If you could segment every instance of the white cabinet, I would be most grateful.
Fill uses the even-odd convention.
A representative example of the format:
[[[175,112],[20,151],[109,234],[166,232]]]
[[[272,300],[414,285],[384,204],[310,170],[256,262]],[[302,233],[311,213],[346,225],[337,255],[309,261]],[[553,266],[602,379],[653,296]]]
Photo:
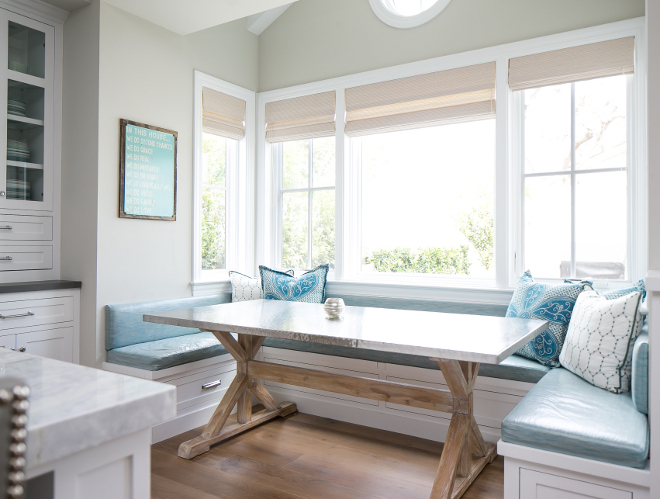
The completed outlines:
[[[80,292],[78,288],[57,290],[0,294],[0,347],[62,361],[79,363],[79,314]]]
[[[0,10],[0,122],[6,125],[6,132],[0,133],[0,282],[14,282],[59,279],[60,211],[61,127],[62,37],[63,18],[56,16],[56,9],[27,0],[2,3]]]
[[[526,469],[520,469],[520,498],[533,499],[632,499],[633,495],[630,491],[604,486],[579,480],[568,479],[564,477],[546,473],[542,473]]]

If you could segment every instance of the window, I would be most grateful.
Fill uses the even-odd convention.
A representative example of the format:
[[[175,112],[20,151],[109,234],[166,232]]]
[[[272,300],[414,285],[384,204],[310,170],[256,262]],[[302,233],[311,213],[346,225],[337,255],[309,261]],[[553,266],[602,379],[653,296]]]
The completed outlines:
[[[370,0],[372,9],[379,19],[390,26],[403,29],[417,27],[431,20],[444,10],[451,0]]]
[[[276,162],[281,165],[281,184],[279,196],[281,231],[280,235],[281,249],[280,265],[284,268],[303,269],[310,269],[322,264],[328,264],[334,268],[335,240],[335,137],[327,137],[279,143],[273,149],[276,156]]]
[[[362,272],[453,275],[492,279],[494,275],[493,246],[493,223],[495,167],[495,120],[485,120],[370,135],[359,139],[361,151],[361,230]]]
[[[533,270],[534,276],[551,278],[625,279],[627,274],[628,242],[628,228],[627,81],[629,77],[621,75],[611,77],[524,90],[524,171],[523,176],[524,266]]]
[[[249,192],[247,188],[249,143],[254,135],[250,128],[254,126],[250,113],[254,114],[254,93],[196,71],[194,77],[194,200],[193,223],[193,284],[222,281],[228,278],[227,270],[252,271],[246,246],[251,223],[247,219],[246,213],[249,200]]]
[[[202,133],[202,193],[201,245],[202,257],[201,266],[203,271],[226,269],[226,236],[227,174],[227,170],[235,170],[238,142],[233,140],[208,133]]]

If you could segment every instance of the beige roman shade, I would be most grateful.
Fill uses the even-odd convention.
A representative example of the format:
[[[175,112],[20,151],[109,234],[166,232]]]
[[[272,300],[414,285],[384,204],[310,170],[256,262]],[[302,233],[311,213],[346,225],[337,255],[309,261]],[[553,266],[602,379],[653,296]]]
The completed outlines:
[[[623,38],[547,52],[511,59],[509,65],[509,85],[512,90],[520,90],[610,76],[626,74],[634,73],[634,37]]]
[[[495,80],[496,66],[493,62],[478,65],[425,74],[350,88],[346,90],[346,122],[345,133],[350,136],[356,136],[404,129],[415,128],[482,119],[495,117]]]
[[[267,103],[265,107],[266,131],[266,140],[271,143],[322,137],[335,136],[335,91],[321,93]]]
[[[236,140],[241,140],[245,135],[245,126],[246,104],[244,100],[229,95],[206,87],[202,88],[203,125],[203,131],[209,133]]]

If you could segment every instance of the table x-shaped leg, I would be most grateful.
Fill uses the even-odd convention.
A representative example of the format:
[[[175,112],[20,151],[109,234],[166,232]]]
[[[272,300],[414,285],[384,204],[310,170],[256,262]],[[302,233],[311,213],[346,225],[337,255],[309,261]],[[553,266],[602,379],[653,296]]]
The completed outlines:
[[[477,378],[479,363],[465,362],[440,359],[431,359],[438,362],[448,387],[453,396],[453,412],[444,446],[438,471],[435,478],[431,494],[431,499],[456,499],[462,496],[486,465],[494,460],[496,456],[495,447],[485,442],[474,418],[473,411],[473,391]]]
[[[200,436],[185,442],[180,445],[178,452],[179,457],[189,459],[209,451],[211,445],[218,443],[267,421],[279,416],[283,417],[297,411],[296,405],[288,401],[279,405],[258,379],[248,376],[248,362],[254,359],[264,341],[264,337],[239,334],[237,342],[230,333],[211,331],[237,362],[237,372],[235,377],[215,411]],[[266,409],[252,415],[252,398],[253,394]],[[237,408],[236,422],[226,423],[235,405]]]

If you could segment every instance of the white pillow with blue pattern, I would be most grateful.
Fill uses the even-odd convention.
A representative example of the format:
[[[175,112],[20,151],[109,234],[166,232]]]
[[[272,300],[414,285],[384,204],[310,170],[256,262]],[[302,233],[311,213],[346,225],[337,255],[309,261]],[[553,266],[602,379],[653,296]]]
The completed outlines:
[[[585,291],[577,300],[573,315],[559,359],[562,366],[595,386],[616,393],[624,393],[630,390],[633,345],[640,333],[644,321],[640,310],[645,291],[644,282],[640,281],[634,287],[617,290],[601,294],[591,288],[590,283],[583,283]]]
[[[536,283],[528,269],[517,284],[505,317],[545,320],[550,322],[548,329],[517,351],[516,354],[551,367],[560,367],[558,358],[562,348],[575,303],[584,287],[579,283],[567,283],[555,285]]]
[[[323,303],[325,298],[325,289],[329,265],[321,265],[297,278],[293,277],[286,273],[277,271],[264,266],[259,267],[261,278],[261,282],[264,299],[280,300],[313,303]]]
[[[251,277],[236,271],[230,271],[229,274],[232,290],[232,303],[237,302],[261,299],[263,298],[263,293],[260,279],[256,277]],[[292,276],[293,274],[293,269],[285,272]]]

